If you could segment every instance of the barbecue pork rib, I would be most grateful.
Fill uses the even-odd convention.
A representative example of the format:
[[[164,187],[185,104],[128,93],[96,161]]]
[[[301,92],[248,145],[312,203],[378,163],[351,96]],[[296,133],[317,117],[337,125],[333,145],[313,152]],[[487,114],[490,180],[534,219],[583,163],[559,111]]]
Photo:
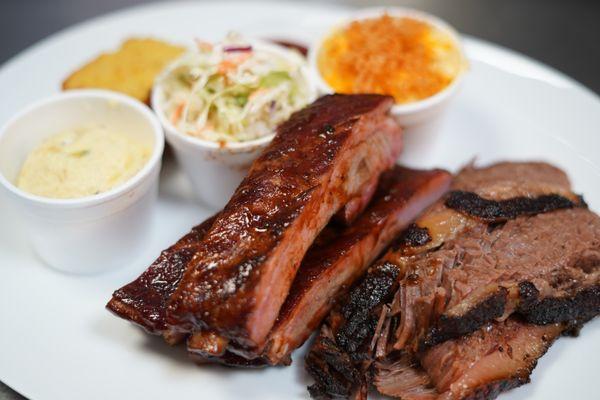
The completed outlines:
[[[387,253],[370,269],[370,273],[350,294],[347,302],[331,313],[307,358],[307,368],[317,381],[310,391],[317,396],[365,396],[373,360],[384,360],[391,354],[401,354],[409,361],[447,341],[470,334],[495,321],[503,321],[512,313],[529,322],[549,326],[556,324],[578,325],[600,313],[600,218],[586,208],[581,198],[571,193],[568,180],[562,171],[544,163],[501,163],[485,168],[466,167],[454,180],[451,192],[407,229]],[[410,378],[420,382],[425,374],[412,374]]]
[[[288,121],[279,126],[271,144],[253,164],[248,174],[225,207],[190,247],[190,254],[176,262],[185,269],[177,269],[177,281],[153,300],[161,307],[160,312],[149,308],[150,318],[140,313],[141,305],[127,313],[123,304],[132,304],[129,294],[117,292],[107,307],[118,314],[135,321],[150,331],[165,333],[173,341],[179,340],[191,331],[200,330],[212,332],[224,340],[234,342],[238,348],[254,352],[262,347],[283,303],[305,252],[329,220],[348,203],[352,204],[342,212],[349,221],[364,207],[369,192],[381,173],[393,165],[401,149],[401,128],[388,112],[394,100],[389,96],[371,95],[329,95],[321,98],[303,110],[294,113]],[[141,277],[141,292],[151,286]],[[141,299],[142,294],[133,293],[133,297]]]
[[[375,95],[330,95],[321,98],[306,108],[293,114],[289,120],[278,127],[276,135],[270,145],[252,165],[248,174],[204,237],[194,258],[188,265],[180,283],[168,302],[167,323],[182,331],[190,331],[195,328],[212,330],[252,352],[262,347],[284,301],[304,254],[331,217],[350,200],[356,197],[382,172],[393,165],[401,149],[401,128],[388,113],[393,101],[390,97]]]
[[[424,210],[441,197],[449,187],[451,175],[443,170],[420,171],[397,166],[383,173],[374,196],[366,211],[350,227],[341,227],[331,224],[321,233],[304,258],[274,326],[269,335],[264,352],[256,355],[270,365],[289,364],[291,352],[302,345],[329,311],[336,298],[359,277],[363,275],[368,266],[397,235],[404,228]],[[253,362],[225,353],[227,347],[220,336],[208,332],[197,332],[188,341],[188,350],[196,356],[227,364],[256,367],[260,365],[258,360]]]

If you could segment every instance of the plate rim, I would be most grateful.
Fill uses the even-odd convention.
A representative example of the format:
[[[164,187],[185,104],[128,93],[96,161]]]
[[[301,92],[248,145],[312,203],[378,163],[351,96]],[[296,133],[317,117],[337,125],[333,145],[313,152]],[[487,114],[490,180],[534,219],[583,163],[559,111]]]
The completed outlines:
[[[283,3],[272,0],[244,1],[230,1],[226,2],[210,1],[203,3],[188,0],[159,3],[148,3],[135,5],[108,12],[85,20],[63,28],[28,46],[0,64],[0,77],[13,68],[18,67],[20,63],[26,62],[28,57],[35,56],[36,52],[48,46],[58,43],[69,36],[76,35],[78,31],[102,24],[116,17],[124,17],[138,13],[155,11],[163,9],[194,7],[214,7],[242,5],[246,7],[250,4],[273,7],[280,9],[302,8],[306,10],[316,9],[321,10],[325,9],[333,11],[347,11],[358,8],[337,4],[306,3],[299,1],[292,1]],[[477,53],[482,49],[489,53],[487,57],[477,57],[478,61],[485,62],[493,66],[503,66],[510,71],[510,67],[506,68],[511,62],[525,63],[536,71],[543,71],[546,76],[550,76],[558,82],[586,97],[600,109],[600,95],[570,76],[559,70],[532,57],[507,47],[479,38],[461,33],[469,57],[469,51]],[[29,399],[36,399],[28,389],[14,385],[0,377],[0,382],[18,394]],[[545,82],[551,84],[548,80],[540,79]],[[498,54],[503,58],[497,58]]]

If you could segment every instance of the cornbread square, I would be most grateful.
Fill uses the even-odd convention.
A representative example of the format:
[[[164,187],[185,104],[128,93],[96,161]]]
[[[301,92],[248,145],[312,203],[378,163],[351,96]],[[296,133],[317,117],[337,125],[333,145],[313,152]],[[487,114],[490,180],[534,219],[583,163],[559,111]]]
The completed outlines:
[[[152,87],[156,76],[164,69],[166,65],[178,57],[185,51],[184,47],[176,46],[159,40],[147,38],[132,38],[125,41],[117,51],[109,53],[103,53],[73,73],[62,84],[63,90],[87,88],[96,88],[112,90],[126,94],[148,104]]]

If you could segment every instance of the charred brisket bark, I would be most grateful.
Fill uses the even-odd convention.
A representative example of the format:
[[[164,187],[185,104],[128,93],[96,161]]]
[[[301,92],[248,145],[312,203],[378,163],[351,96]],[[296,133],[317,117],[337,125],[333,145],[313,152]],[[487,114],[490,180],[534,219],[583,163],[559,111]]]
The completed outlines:
[[[308,372],[317,382],[309,388],[309,393],[315,398],[348,397],[360,388],[361,384],[365,383],[365,362],[367,367],[370,361],[369,343],[375,332],[377,321],[377,309],[390,299],[397,287],[398,266],[386,262],[373,266],[358,285],[350,291],[347,300],[340,313],[334,311],[320,332],[307,356],[305,365]]]
[[[372,338],[377,322],[377,315],[372,314],[374,310],[390,299],[397,288],[397,279],[399,272],[398,266],[388,262],[375,266],[358,286],[351,291],[347,302],[342,308],[342,312],[345,322],[336,333],[336,343],[345,351],[353,357],[361,359],[365,357],[357,353],[367,338]]]
[[[497,201],[483,198],[475,193],[456,190],[449,193],[444,204],[450,208],[471,216],[481,219],[489,223],[497,223],[502,222],[522,216],[535,215],[561,209],[573,208],[577,204],[562,196],[554,194],[544,195],[533,198],[527,197],[517,197],[506,200]]]
[[[429,233],[427,228],[423,228],[413,223],[405,230],[394,245],[395,249],[406,246],[415,247],[422,246],[432,241],[432,238]]]
[[[519,286],[521,302],[516,312],[523,317],[525,321],[535,324],[544,325],[559,322],[575,323],[578,321],[587,321],[600,313],[600,286],[596,285],[591,287],[584,288],[576,292],[574,296],[570,297],[551,297],[541,298],[539,290],[530,282],[524,281]]]
[[[493,294],[463,315],[459,316],[448,316],[444,315],[440,316],[436,325],[432,328],[427,336],[424,340],[421,350],[426,348],[443,342],[475,331],[489,321],[501,317],[504,312],[507,300],[508,292],[505,288],[501,287],[498,292]]]

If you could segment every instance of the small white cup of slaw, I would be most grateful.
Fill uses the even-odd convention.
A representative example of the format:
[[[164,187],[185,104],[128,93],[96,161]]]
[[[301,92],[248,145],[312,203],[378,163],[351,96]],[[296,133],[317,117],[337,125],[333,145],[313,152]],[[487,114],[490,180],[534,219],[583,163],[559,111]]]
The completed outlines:
[[[23,222],[35,251],[42,260],[55,269],[74,274],[89,274],[101,272],[124,266],[139,255],[149,238],[158,185],[158,181],[164,144],[164,136],[159,122],[148,107],[136,100],[124,95],[103,90],[73,90],[66,93],[60,93],[34,103],[17,114],[0,129],[0,187]],[[46,139],[60,132],[81,127],[90,124],[100,124],[116,132],[124,133],[149,146],[150,152],[148,160],[136,174],[113,188],[97,194],[74,198],[51,198],[32,194],[19,188],[16,182],[23,165],[29,154]]]
[[[238,127],[238,131],[220,132],[208,116],[205,88],[210,88],[206,81],[199,94],[191,92],[183,97],[188,119],[190,113],[195,115],[183,124],[174,119],[174,110],[166,105],[175,97],[168,86],[177,73],[181,73],[182,67],[196,56],[196,52],[187,53],[169,65],[156,79],[151,98],[151,104],[164,128],[167,142],[174,150],[175,157],[189,179],[197,198],[212,208],[219,209],[225,205],[246,174],[251,164],[274,137],[276,125],[286,120],[290,113],[303,107],[316,99],[316,89],[312,82],[305,59],[296,51],[274,44],[254,39],[237,39],[236,43],[221,43],[207,50],[223,54],[228,51],[250,61],[239,69],[261,70],[261,66],[252,66],[252,56],[264,61],[270,57],[284,63],[293,73],[281,72],[275,67],[266,67],[256,79],[249,77],[251,88],[248,97],[242,88],[239,107],[235,105],[232,119],[239,121],[238,111],[260,110],[250,128]],[[300,88],[302,97],[283,105],[290,94],[282,88],[282,94],[272,93],[280,86],[255,88],[258,78],[263,83],[269,80],[292,79],[291,87]],[[227,108],[222,103],[210,110],[224,117],[212,119],[230,127],[227,120]],[[204,117],[196,118],[200,112],[187,105],[202,98]],[[235,80],[226,90],[238,90],[241,85]],[[275,112],[265,114],[265,97],[269,102],[269,107]],[[211,72],[205,72],[211,79],[217,79],[213,64]],[[215,63],[224,61],[217,54]],[[219,97],[218,86],[212,95]],[[213,46],[201,42],[199,46]],[[191,71],[189,67],[184,67],[184,71]],[[197,128],[199,132],[189,131]]]

